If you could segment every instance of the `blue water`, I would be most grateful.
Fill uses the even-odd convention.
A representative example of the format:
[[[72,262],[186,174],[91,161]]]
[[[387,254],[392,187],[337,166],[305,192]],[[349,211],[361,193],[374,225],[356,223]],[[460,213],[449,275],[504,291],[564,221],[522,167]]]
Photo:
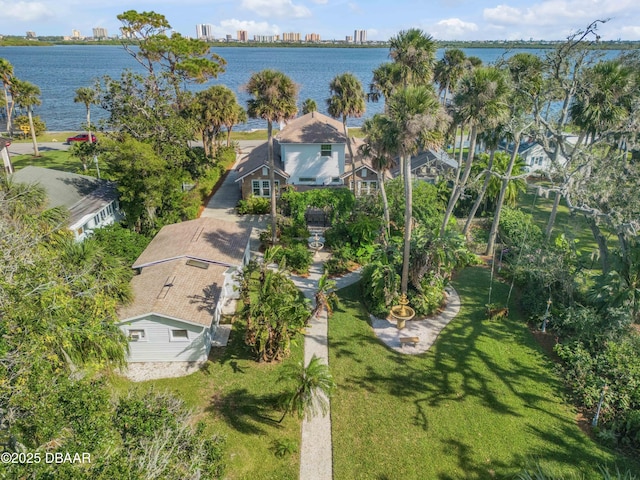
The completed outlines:
[[[47,47],[0,47],[0,56],[9,60],[14,67],[15,76],[38,86],[41,90],[42,105],[35,108],[35,113],[45,121],[48,130],[55,131],[79,130],[86,117],[85,105],[73,102],[76,89],[83,86],[92,86],[97,79],[106,75],[117,79],[125,69],[142,70],[136,61],[120,46],[76,45]],[[226,72],[208,84],[193,86],[199,90],[213,84],[223,84],[235,91],[241,104],[246,107],[248,96],[241,88],[253,73],[269,67],[280,70],[292,78],[299,86],[299,106],[307,97],[315,100],[321,112],[326,113],[326,100],[329,95],[329,83],[338,74],[350,72],[357,76],[367,91],[372,78],[372,70],[388,59],[388,48],[361,49],[331,48],[292,48],[228,47],[214,50],[227,61]],[[485,64],[494,62],[506,52],[499,49],[465,49],[467,55],[480,57]],[[249,120],[247,124],[237,127],[239,129],[267,128],[263,120]],[[367,103],[366,118],[382,111],[382,103]],[[91,109],[92,121],[107,117],[98,105]],[[349,125],[360,125],[363,119],[349,119]],[[541,51],[530,50],[535,54]]]

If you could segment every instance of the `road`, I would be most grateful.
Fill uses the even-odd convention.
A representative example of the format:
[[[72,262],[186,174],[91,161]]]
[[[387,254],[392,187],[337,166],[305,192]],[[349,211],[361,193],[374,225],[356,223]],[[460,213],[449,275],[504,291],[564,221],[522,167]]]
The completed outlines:
[[[13,142],[9,148],[9,153],[12,155],[21,155],[33,153],[33,144],[30,142],[21,142],[17,143]],[[70,146],[63,141],[57,142],[46,142],[38,143],[38,147],[41,152],[56,150],[68,150]],[[242,154],[245,154],[255,147],[265,142],[265,140],[242,140],[238,142],[242,152]],[[201,145],[201,142],[192,142],[192,146]]]

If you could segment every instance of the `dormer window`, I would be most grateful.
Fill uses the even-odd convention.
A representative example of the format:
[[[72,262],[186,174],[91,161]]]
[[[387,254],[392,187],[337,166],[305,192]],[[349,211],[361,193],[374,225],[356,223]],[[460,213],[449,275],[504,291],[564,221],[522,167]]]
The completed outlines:
[[[332,156],[332,145],[330,144],[322,144],[320,148],[321,152],[321,156],[328,156],[328,157]]]

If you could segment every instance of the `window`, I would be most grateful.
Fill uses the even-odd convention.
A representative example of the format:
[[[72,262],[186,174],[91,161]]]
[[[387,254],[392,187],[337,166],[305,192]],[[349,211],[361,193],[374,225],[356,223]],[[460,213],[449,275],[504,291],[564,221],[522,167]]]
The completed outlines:
[[[194,259],[190,259],[186,261],[186,265],[195,267],[203,269],[208,269],[209,265],[209,263],[202,261]]]
[[[361,172],[361,176],[362,178],[366,178],[368,173],[367,169],[363,169]]]
[[[270,184],[269,180],[252,180],[252,192],[254,196],[261,197],[270,197],[271,193],[270,188]],[[276,190],[276,194],[280,193],[279,192],[279,182],[277,179],[275,182]]]
[[[340,181],[340,177],[332,177],[331,182],[334,183],[339,183]]]
[[[96,215],[93,219],[93,221],[94,227],[99,225],[100,222],[99,215]]]
[[[262,167],[262,175],[267,176],[269,172],[268,167],[264,166],[266,167]]]
[[[128,340],[131,342],[144,341],[148,340],[146,338],[146,334],[145,330],[141,329],[129,329],[127,333],[128,333]]]
[[[300,177],[299,180],[299,182],[304,183],[315,183],[316,181],[316,177]]]
[[[188,341],[189,339],[188,330],[184,329],[172,329],[171,331],[171,335],[170,340],[173,341]]]
[[[253,180],[252,183],[252,192],[254,196],[261,196],[260,181],[258,180]]]
[[[270,188],[270,181],[268,180],[263,180],[262,183],[262,191],[261,196],[266,197],[270,197],[271,193]]]
[[[322,144],[320,148],[321,156],[332,156],[332,148],[331,144]]]

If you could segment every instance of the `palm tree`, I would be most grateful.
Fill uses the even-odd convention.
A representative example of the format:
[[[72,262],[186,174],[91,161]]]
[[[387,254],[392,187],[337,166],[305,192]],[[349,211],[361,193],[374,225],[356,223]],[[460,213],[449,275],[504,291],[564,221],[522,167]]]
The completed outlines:
[[[373,79],[369,86],[369,92],[367,96],[368,101],[377,102],[382,96],[385,100],[385,112],[387,108],[386,103],[393,93],[402,83],[402,71],[399,65],[391,62],[387,62],[380,65],[380,66],[373,70]]]
[[[238,110],[239,106],[234,92],[224,85],[214,85],[204,90],[197,92],[195,96],[195,101],[191,102],[189,110],[194,119],[196,120],[201,131],[205,154],[212,158],[215,155],[216,145],[216,140],[223,127],[233,123],[241,114]]]
[[[316,304],[312,315],[316,315],[323,310],[327,310],[327,315],[330,316],[338,304],[338,297],[336,293],[336,281],[329,278],[325,272],[318,280],[318,286],[315,295],[315,300]]]
[[[442,237],[458,200],[464,190],[470,174],[475,152],[478,132],[496,127],[505,121],[509,113],[508,96],[510,90],[508,80],[504,72],[494,67],[480,67],[469,72],[460,80],[458,88],[453,99],[455,114],[460,124],[471,126],[469,149],[463,174],[458,183],[454,185],[444,217],[440,232]]]
[[[397,36],[391,38],[389,56],[399,67],[403,86],[423,84],[424,85],[430,84],[433,72],[433,68],[435,61],[436,44],[431,36],[426,34],[420,29],[413,28],[399,32]]]
[[[80,87],[76,90],[76,94],[74,98],[74,103],[83,103],[86,108],[86,118],[88,134],[88,143],[93,143],[91,124],[90,110],[92,105],[98,104],[99,99],[97,90],[87,87]],[[83,169],[87,171],[87,164],[86,160],[83,160]]]
[[[13,75],[14,73],[12,64],[4,58],[0,58],[0,80],[2,83],[4,92],[7,123],[7,131],[10,136],[12,129],[12,124],[11,120],[12,114],[12,108],[9,103],[9,89],[13,80]]]
[[[436,63],[434,70],[434,79],[439,85],[439,94],[442,95],[442,103],[445,104],[449,93],[455,86],[457,82],[465,72],[468,64],[465,53],[461,49],[454,48],[445,50],[443,58]]]
[[[398,91],[391,97],[389,107],[391,120],[395,125],[396,138],[395,144],[401,160],[404,164],[405,212],[403,262],[401,281],[401,294],[407,294],[412,223],[412,192],[411,169],[411,156],[417,152],[419,146],[430,148],[437,148],[444,142],[444,136],[447,126],[447,119],[432,87],[422,86],[412,86]]]
[[[22,108],[26,108],[28,116],[30,129],[34,148],[34,155],[39,156],[38,146],[35,129],[33,121],[33,107],[41,104],[40,95],[40,89],[35,85],[29,82],[15,79],[12,83],[11,87],[11,93],[14,99],[14,103]]]
[[[245,109],[240,105],[236,103],[231,110],[224,120],[224,123],[227,130],[227,139],[226,146],[229,147],[231,146],[231,136],[232,128],[236,125],[242,123],[246,123],[247,119],[247,113]]]
[[[252,75],[244,89],[254,98],[248,100],[248,115],[252,118],[259,118],[267,120],[269,177],[270,181],[271,207],[272,244],[277,243],[276,205],[275,172],[275,165],[273,147],[273,122],[292,119],[297,112],[296,100],[298,91],[297,85],[287,76],[283,73],[272,69],[265,69]]]
[[[361,83],[352,73],[345,73],[335,77],[331,82],[329,86],[331,97],[327,99],[328,113],[334,118],[341,118],[349,154],[352,170],[352,174],[351,179],[353,183],[353,190],[355,195],[356,188],[355,167],[355,161],[353,153],[352,143],[348,133],[347,118],[352,117],[358,118],[363,115],[366,109],[365,100],[365,94]]]
[[[317,104],[314,99],[308,98],[303,102],[302,107],[302,114],[304,115],[309,113],[316,112],[318,109]]]
[[[297,415],[299,419],[305,418],[309,419],[321,412],[325,416],[329,410],[329,400],[335,388],[335,384],[327,366],[314,354],[306,367],[300,362],[296,364],[283,365],[279,381],[294,382],[294,387],[282,395],[280,400],[284,410],[283,414],[279,421],[280,424],[288,413]]]
[[[362,129],[366,136],[365,142],[360,148],[360,152],[365,158],[370,158],[378,176],[378,181],[383,204],[384,228],[384,238],[386,242],[390,235],[390,219],[389,204],[386,191],[385,180],[386,172],[393,164],[393,160],[392,156],[394,152],[392,143],[392,139],[397,136],[394,131],[395,125],[387,116],[379,114],[375,114],[372,118],[365,120]]]

